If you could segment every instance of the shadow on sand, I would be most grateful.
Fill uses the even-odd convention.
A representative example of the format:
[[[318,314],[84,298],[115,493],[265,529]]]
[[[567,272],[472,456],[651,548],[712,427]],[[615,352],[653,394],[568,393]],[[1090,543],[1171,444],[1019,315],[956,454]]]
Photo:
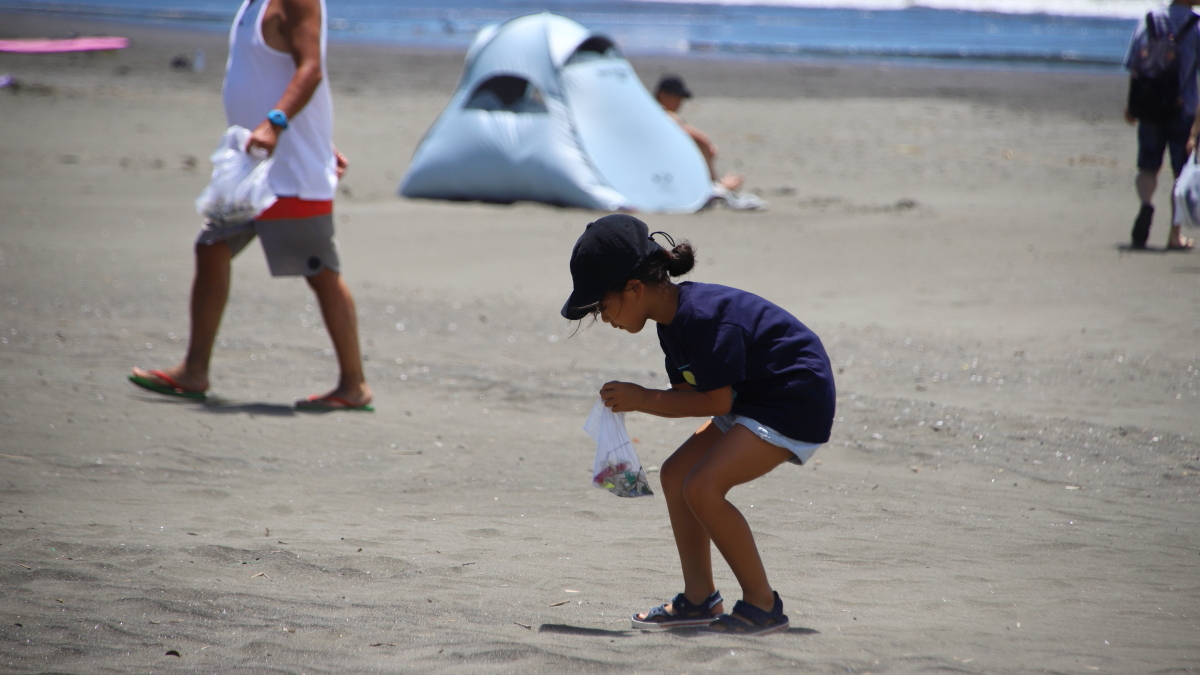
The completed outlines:
[[[239,402],[214,396],[201,400],[169,396],[147,392],[134,392],[140,399],[150,403],[173,405],[192,405],[205,412],[217,414],[231,414],[242,413],[252,415],[274,416],[278,417],[295,416],[298,412],[292,404],[276,404],[264,402]]]
[[[575,626],[563,624],[541,624],[536,632],[541,633],[550,633],[599,637],[629,637],[635,634],[632,630],[610,630]]]
[[[630,637],[639,633],[641,631],[625,630],[610,630],[575,626],[564,624],[542,624],[536,632],[599,637]],[[701,637],[715,635],[697,628],[677,628],[670,631],[672,635],[683,637]],[[790,635],[807,635],[820,634],[816,629],[799,627],[791,627],[783,634]]]
[[[1137,254],[1166,254],[1189,253],[1200,250],[1195,248],[1169,248],[1165,246],[1157,246],[1147,245],[1142,248],[1136,248],[1128,243],[1122,243],[1114,245],[1114,249],[1122,253]]]
[[[263,402],[237,402],[210,396],[201,406],[204,411],[216,414],[245,413],[245,414],[284,417],[298,415],[293,405],[275,404]]]

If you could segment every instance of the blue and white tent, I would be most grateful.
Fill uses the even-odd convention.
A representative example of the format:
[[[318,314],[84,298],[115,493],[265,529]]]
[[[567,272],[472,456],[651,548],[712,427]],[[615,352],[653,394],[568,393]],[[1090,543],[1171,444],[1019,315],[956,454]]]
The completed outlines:
[[[509,203],[524,200],[610,211],[693,212],[704,206],[713,192],[706,164],[691,138],[656,103],[612,41],[566,18],[542,12],[486,27],[477,36],[467,54],[463,75],[450,103],[423,138],[398,189],[406,197]]]

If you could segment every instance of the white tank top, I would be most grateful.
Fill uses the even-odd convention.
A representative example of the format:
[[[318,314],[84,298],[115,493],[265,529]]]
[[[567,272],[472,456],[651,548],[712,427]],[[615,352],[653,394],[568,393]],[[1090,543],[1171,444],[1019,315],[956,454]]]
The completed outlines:
[[[306,106],[289,121],[288,129],[280,133],[269,178],[270,186],[277,196],[314,200],[332,200],[337,189],[336,164],[332,141],[333,112],[326,66],[326,1],[321,0],[321,70],[325,75]],[[262,37],[261,22],[269,0],[245,0],[235,19],[230,35],[230,47],[223,89],[224,106],[228,124],[241,126],[253,130],[277,104],[296,71],[292,55],[268,46]]]

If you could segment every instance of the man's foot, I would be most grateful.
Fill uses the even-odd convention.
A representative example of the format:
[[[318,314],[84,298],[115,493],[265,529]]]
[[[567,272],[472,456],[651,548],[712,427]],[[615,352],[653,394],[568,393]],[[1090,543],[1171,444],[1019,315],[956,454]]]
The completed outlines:
[[[207,380],[188,376],[184,371],[183,366],[179,365],[165,370],[150,370],[134,367],[129,378],[131,382],[148,390],[167,395],[198,399],[206,398],[206,394],[209,384]]]
[[[1181,236],[1169,242],[1166,248],[1171,251],[1189,251],[1195,248],[1195,241],[1194,239]]]
[[[1131,233],[1131,248],[1136,249],[1145,249],[1150,230],[1154,212],[1154,207],[1149,204],[1143,204],[1135,220]]]
[[[744,177],[736,174],[728,173],[717,182],[726,189],[732,192],[738,192],[744,183]]]
[[[369,389],[364,386],[355,391],[338,389],[323,395],[312,395],[304,399],[296,401],[295,406],[297,410],[313,412],[346,411],[374,411],[372,404],[373,396]]]

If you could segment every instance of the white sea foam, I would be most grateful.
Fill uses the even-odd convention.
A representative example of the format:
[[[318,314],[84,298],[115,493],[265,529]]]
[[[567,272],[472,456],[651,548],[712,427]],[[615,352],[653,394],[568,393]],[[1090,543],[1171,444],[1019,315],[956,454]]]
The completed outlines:
[[[644,2],[664,2],[719,5],[748,5],[811,8],[829,8],[875,10],[896,10],[916,7],[945,10],[958,10],[1015,14],[1044,14],[1062,16],[1120,18],[1134,19],[1142,16],[1149,10],[1167,4],[1160,0],[634,0]]]

